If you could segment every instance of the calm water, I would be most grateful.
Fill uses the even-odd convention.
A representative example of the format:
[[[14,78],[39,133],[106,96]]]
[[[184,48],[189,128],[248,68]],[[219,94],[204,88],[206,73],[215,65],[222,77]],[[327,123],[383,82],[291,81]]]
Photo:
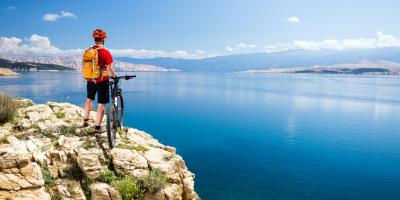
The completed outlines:
[[[400,76],[343,76],[309,75],[213,74],[183,73],[138,73],[138,78],[122,84],[127,104],[125,125],[148,131],[163,143],[177,147],[178,153],[183,156],[190,170],[196,174],[196,189],[203,199],[219,200],[230,199],[246,200],[273,199],[400,199]],[[1,90],[42,103],[48,101],[65,101],[82,105],[85,98],[85,85],[79,73],[27,73],[21,78],[0,78]]]

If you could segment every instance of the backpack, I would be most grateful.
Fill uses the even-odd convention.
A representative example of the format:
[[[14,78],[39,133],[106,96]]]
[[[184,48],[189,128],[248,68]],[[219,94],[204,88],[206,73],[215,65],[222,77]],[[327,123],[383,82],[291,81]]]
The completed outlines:
[[[97,48],[95,49],[91,47],[84,51],[82,63],[83,67],[82,68],[83,75],[85,79],[95,79],[100,78],[104,76],[107,76],[107,71],[102,69],[101,68],[98,63],[98,49],[102,49],[101,48]]]

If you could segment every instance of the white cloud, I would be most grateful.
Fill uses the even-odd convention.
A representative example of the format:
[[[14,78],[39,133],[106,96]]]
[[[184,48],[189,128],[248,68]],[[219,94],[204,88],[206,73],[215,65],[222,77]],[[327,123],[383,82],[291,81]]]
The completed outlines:
[[[53,22],[59,20],[61,18],[77,18],[76,15],[70,12],[66,11],[61,11],[59,14],[55,13],[50,13],[43,15],[43,18],[41,18],[45,21]]]
[[[375,38],[352,38],[340,40],[331,39],[327,39],[322,41],[300,40],[293,41],[292,43],[276,43],[272,45],[265,45],[265,52],[278,52],[296,49],[311,50],[316,50],[329,49],[333,50],[356,49],[371,49],[375,48],[396,47],[400,47],[400,38],[396,37],[392,35],[387,35],[382,32],[377,32],[377,33]]]
[[[287,22],[292,23],[300,23],[301,22],[299,18],[295,16],[291,17],[290,17],[286,19]]]
[[[8,5],[7,10],[13,10],[17,8],[14,6],[9,6]]]
[[[226,49],[227,51],[232,52],[243,50],[253,49],[256,48],[256,45],[254,44],[238,43],[237,45],[232,47],[233,46],[227,46]]]
[[[30,37],[23,39],[15,37],[0,37],[0,53],[4,54],[19,55],[52,55],[66,53],[66,52],[71,53],[75,53],[83,51],[79,49],[62,50],[52,45],[49,39],[46,37],[35,34]]]
[[[84,49],[61,49],[56,47],[52,45],[50,39],[47,37],[35,34],[30,37],[23,39],[15,37],[0,37],[0,54],[13,55],[38,55],[42,56],[51,55],[77,55],[82,53]],[[180,50],[170,52],[161,50],[131,49],[110,49],[111,53],[115,56],[123,56],[139,58],[169,57],[178,58],[186,58],[197,59],[216,56],[217,54],[214,52],[208,52],[201,50],[197,50],[193,52],[186,51]]]

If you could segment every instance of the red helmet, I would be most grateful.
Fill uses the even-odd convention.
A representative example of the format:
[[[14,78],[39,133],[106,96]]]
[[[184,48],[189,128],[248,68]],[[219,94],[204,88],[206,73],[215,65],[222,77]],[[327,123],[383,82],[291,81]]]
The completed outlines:
[[[106,32],[101,29],[96,29],[93,33],[93,38],[100,38],[102,39],[107,38]]]

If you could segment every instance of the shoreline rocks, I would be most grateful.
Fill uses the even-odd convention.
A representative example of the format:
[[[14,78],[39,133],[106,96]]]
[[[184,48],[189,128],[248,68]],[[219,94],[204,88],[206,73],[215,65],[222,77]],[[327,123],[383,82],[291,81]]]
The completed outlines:
[[[19,74],[10,69],[6,68],[0,68],[0,77],[3,76],[15,76],[19,75]]]
[[[127,196],[112,183],[130,176],[140,190],[139,199],[166,200],[195,200],[200,199],[194,189],[194,174],[188,170],[182,157],[176,154],[176,149],[162,144],[145,132],[130,128],[124,128],[117,136],[116,148],[109,150],[107,140],[107,133],[104,131],[98,134],[93,133],[92,128],[82,128],[83,111],[80,107],[67,103],[48,102],[47,104],[34,104],[29,99],[17,100],[18,105],[17,116],[12,122],[0,125],[0,199],[32,199],[45,200],[53,198],[66,199],[93,199],[110,200],[122,199]],[[155,170],[163,175],[159,177],[150,177],[158,173],[151,173]],[[91,119],[95,119],[95,112],[91,112]],[[105,126],[105,119],[101,125]]]

